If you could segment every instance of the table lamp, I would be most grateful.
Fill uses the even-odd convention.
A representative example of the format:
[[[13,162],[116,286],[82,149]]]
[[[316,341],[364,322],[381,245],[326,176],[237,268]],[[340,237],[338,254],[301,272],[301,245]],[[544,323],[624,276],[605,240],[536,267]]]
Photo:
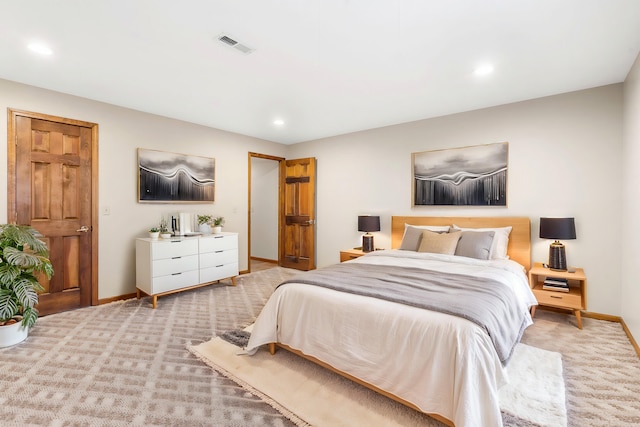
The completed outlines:
[[[358,231],[364,231],[365,233],[362,237],[362,252],[372,252],[374,249],[374,242],[373,235],[369,234],[372,232],[380,231],[380,216],[358,216]]]
[[[539,238],[550,239],[556,240],[550,244],[549,255],[549,268],[553,270],[562,271],[567,271],[565,247],[559,240],[576,239],[575,223],[574,218],[540,218],[540,223]]]

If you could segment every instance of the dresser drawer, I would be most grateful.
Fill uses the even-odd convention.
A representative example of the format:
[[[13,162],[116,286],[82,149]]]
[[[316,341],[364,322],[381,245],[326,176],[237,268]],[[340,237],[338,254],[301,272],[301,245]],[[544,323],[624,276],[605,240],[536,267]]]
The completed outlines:
[[[206,268],[200,268],[200,282],[205,283],[215,281],[226,278],[238,276],[238,263],[237,262],[228,264]]]
[[[167,258],[169,259],[155,260],[153,262],[152,271],[153,277],[165,276],[192,270],[198,270],[198,255],[190,255],[188,256]]]
[[[151,246],[152,258],[154,260],[191,255],[198,255],[198,240],[186,238],[181,240],[170,240],[153,242]]]
[[[214,235],[201,237],[199,240],[199,251],[202,255],[202,253],[206,253],[238,248],[238,241],[237,234],[216,234]]]
[[[204,268],[215,267],[221,265],[232,263],[238,263],[238,252],[236,249],[230,250],[218,251],[210,253],[200,254],[200,268]]]
[[[579,309],[583,309],[581,296],[576,288],[571,288],[568,293],[544,290],[539,286],[537,286],[532,290],[539,304],[554,306],[565,308]]]
[[[186,271],[188,272],[177,273],[165,276],[155,277],[152,280],[152,285],[151,294],[156,294],[192,286],[199,284],[199,275],[198,270]]]

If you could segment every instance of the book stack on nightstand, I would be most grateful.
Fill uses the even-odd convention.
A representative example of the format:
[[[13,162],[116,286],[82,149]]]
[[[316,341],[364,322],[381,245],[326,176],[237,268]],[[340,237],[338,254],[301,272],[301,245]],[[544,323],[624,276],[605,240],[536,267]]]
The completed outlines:
[[[569,292],[568,280],[564,278],[547,277],[544,281],[542,288],[545,290],[557,291],[562,292]]]

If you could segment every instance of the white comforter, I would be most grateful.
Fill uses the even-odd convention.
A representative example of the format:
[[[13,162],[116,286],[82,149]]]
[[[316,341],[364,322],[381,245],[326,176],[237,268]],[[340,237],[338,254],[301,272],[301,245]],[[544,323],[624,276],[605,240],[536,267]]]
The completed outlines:
[[[344,293],[316,286],[291,283],[279,287],[270,298],[256,321],[246,350],[252,355],[263,344],[279,342],[317,358],[336,368],[412,403],[425,412],[438,414],[454,422],[458,426],[502,426],[498,397],[498,388],[508,381],[505,371],[487,334],[471,321],[445,314],[373,298]],[[418,267],[491,278],[511,284],[530,323],[529,307],[537,303],[530,289],[522,266],[512,261],[482,261],[469,258],[394,250],[374,252],[349,262]]]

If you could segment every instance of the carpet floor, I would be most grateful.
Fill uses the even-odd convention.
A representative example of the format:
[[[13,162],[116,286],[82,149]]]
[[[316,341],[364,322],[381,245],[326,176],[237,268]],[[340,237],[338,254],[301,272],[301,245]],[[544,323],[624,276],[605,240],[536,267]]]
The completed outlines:
[[[127,425],[162,426],[294,426],[283,415],[227,378],[213,371],[187,350],[187,345],[197,345],[225,332],[246,327],[253,322],[278,283],[292,275],[293,271],[278,267],[238,277],[236,287],[220,284],[159,298],[157,310],[151,309],[150,298],[120,302],[66,312],[41,318],[26,341],[14,347],[0,349],[0,418],[3,426],[123,426]],[[573,316],[538,310],[534,325],[527,329],[523,338],[525,344],[563,354],[568,418],[568,426],[638,426],[640,422],[640,361],[619,324],[584,318],[584,330],[577,330]]]

